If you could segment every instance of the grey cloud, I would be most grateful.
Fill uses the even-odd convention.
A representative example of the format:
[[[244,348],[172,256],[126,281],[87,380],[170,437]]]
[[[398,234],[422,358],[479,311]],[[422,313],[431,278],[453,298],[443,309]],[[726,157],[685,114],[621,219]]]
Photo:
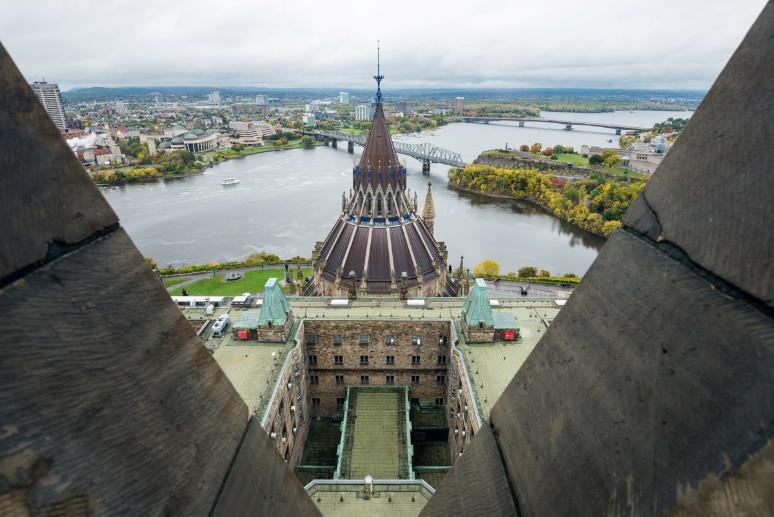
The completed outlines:
[[[34,2],[15,2],[4,8],[0,28],[4,44],[29,80],[45,77],[66,87],[99,85],[328,86],[358,88],[371,87],[377,37],[382,40],[385,87],[636,87],[705,88],[711,84],[763,6],[766,0],[738,0],[732,7],[726,2],[656,0],[640,4],[609,0],[591,3],[557,0],[534,2],[411,0],[395,0],[386,3],[343,0],[336,2],[297,1],[277,2],[189,0],[184,2],[50,0]]]

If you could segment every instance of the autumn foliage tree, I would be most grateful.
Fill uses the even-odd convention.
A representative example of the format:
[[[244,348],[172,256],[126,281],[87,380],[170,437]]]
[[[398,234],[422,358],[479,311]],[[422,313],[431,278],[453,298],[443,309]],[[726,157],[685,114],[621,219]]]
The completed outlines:
[[[498,263],[492,260],[487,259],[483,261],[474,267],[474,272],[475,276],[480,277],[492,277],[498,275],[500,271],[500,267]]]
[[[533,154],[538,154],[541,152],[542,148],[542,144],[538,143],[534,143],[530,148],[530,152],[535,153]]]

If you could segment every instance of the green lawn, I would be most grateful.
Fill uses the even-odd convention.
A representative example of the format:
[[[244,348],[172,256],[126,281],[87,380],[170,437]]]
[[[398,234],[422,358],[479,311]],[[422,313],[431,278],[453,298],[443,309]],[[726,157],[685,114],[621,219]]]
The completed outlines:
[[[579,154],[568,154],[557,154],[557,161],[563,163],[571,163],[577,166],[584,166],[588,165],[588,159]]]
[[[246,292],[254,293],[263,290],[266,282],[270,277],[275,277],[282,280],[284,273],[284,269],[268,269],[266,270],[257,270],[247,271],[241,279],[234,281],[227,281],[223,279],[224,272],[216,272],[214,277],[205,278],[185,287],[188,295],[238,296]],[[182,294],[182,288],[176,288],[170,294],[174,296],[178,296]],[[311,275],[312,271],[308,269],[303,270],[305,276]],[[293,273],[295,276],[296,269],[292,268]]]
[[[171,278],[163,278],[163,285],[166,287],[170,287],[180,283],[188,279],[185,277],[173,277]]]

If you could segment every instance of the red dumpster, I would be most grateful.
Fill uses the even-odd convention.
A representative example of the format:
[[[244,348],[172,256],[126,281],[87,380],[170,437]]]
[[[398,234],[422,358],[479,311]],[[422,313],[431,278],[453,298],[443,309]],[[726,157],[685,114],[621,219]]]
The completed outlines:
[[[248,340],[249,338],[249,333],[247,329],[241,329],[236,332],[237,338],[240,340]]]
[[[517,335],[516,331],[512,330],[505,330],[503,333],[503,340],[506,341],[513,341],[517,340]]]

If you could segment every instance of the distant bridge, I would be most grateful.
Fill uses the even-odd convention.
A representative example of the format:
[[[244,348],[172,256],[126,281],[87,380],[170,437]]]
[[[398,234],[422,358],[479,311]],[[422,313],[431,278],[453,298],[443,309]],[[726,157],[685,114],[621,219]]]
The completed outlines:
[[[428,174],[430,170],[430,163],[439,163],[457,167],[464,167],[466,164],[462,159],[460,154],[433,145],[429,143],[415,144],[394,141],[394,146],[397,153],[409,156],[416,159],[422,163],[422,172]],[[330,143],[332,147],[336,148],[338,141],[348,141],[348,152],[354,152],[354,144],[364,146],[367,138],[367,134],[351,134],[338,131],[315,131],[304,131],[304,134],[312,136],[324,140],[326,144]]]
[[[644,128],[617,124],[597,122],[584,122],[525,117],[462,117],[464,122],[479,123],[487,124],[491,122],[504,121],[511,121],[518,122],[520,127],[525,127],[525,123],[548,123],[564,125],[566,130],[572,130],[574,126],[581,126],[598,127],[612,129],[619,135],[624,131],[642,132],[650,130],[652,128]]]

